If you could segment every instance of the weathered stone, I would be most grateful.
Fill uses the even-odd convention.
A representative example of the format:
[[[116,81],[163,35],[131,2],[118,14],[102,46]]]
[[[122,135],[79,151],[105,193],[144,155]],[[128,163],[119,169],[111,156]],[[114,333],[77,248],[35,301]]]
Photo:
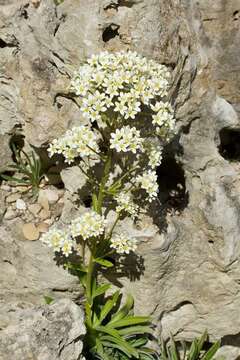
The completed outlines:
[[[26,210],[26,203],[21,199],[17,199],[16,204],[16,209],[19,210]]]
[[[28,223],[24,224],[22,229],[23,231],[24,237],[28,240],[37,240],[39,237],[39,231],[35,225],[36,224],[31,223]]]
[[[29,186],[16,186],[16,190],[21,193],[24,193],[30,190]]]
[[[38,224],[37,227],[37,228],[40,233],[44,233],[48,231],[49,227],[49,226],[46,222],[42,222]]]
[[[4,215],[4,219],[9,220],[10,220],[14,219],[17,215],[16,212],[12,209],[10,208],[9,207]]]
[[[19,198],[20,200],[21,195],[17,193],[14,193],[10,195],[6,198],[6,202],[9,203],[11,203],[16,202]]]
[[[39,192],[39,199],[44,198],[42,199],[46,198],[48,200],[49,204],[53,204],[57,202],[59,198],[58,192],[55,188],[55,190],[49,189],[41,189]]]
[[[239,347],[231,346],[222,346],[217,352],[214,358],[214,360],[222,359],[227,360],[239,360],[240,355],[240,351]]]
[[[14,219],[8,227],[0,226],[0,265],[1,269],[0,276],[0,285],[1,289],[0,300],[0,328],[6,327],[14,321],[15,315],[15,308],[19,307],[27,309],[32,307],[32,305],[38,305],[42,303],[44,295],[52,294],[51,296],[55,299],[66,297],[73,299],[78,297],[81,290],[77,279],[66,272],[61,266],[57,266],[53,258],[53,252],[40,241],[24,241],[24,237],[22,233],[22,223]]]
[[[38,215],[39,219],[44,220],[45,220],[51,217],[51,212],[44,209],[42,209],[39,213]]]
[[[61,171],[61,177],[64,184],[65,189],[66,189],[71,193],[75,193],[80,189],[86,184],[86,177],[82,172],[78,166],[72,166]]]
[[[38,198],[38,202],[45,211],[49,211],[49,203],[48,198],[47,198],[45,193],[44,192],[40,192]]]
[[[36,203],[32,204],[31,203],[28,207],[28,209],[30,212],[31,213],[35,216],[37,216],[37,214],[41,211],[42,207],[40,204]]]
[[[40,359],[66,360],[80,360],[83,346],[82,342],[85,331],[83,310],[69,299],[62,299],[51,304],[31,309],[21,310],[16,311],[14,322],[3,330],[0,330],[0,359],[7,360],[14,354],[14,360]]]
[[[237,336],[240,326],[238,311],[240,304],[240,276],[239,265],[240,251],[239,234],[240,230],[239,165],[239,89],[239,0],[196,0],[130,0],[123,1],[113,0],[65,1],[57,9],[52,0],[41,1],[38,7],[26,6],[26,1],[7,1],[0,8],[0,37],[2,41],[0,63],[1,74],[0,81],[0,127],[4,143],[3,152],[10,156],[8,143],[11,131],[16,124],[22,124],[26,142],[38,147],[63,134],[66,129],[83,121],[77,105],[66,95],[70,74],[86,57],[103,49],[118,50],[130,48],[167,65],[173,70],[172,99],[175,108],[179,133],[164,158],[165,170],[160,167],[159,172],[161,207],[154,208],[154,226],[147,216],[141,226],[129,224],[122,226],[139,239],[139,256],[128,261],[119,280],[125,287],[125,292],[131,292],[135,298],[136,312],[152,313],[165,338],[171,332],[181,339],[191,339],[207,328],[212,340],[230,335]],[[3,298],[5,303],[23,300],[27,303],[37,302],[44,289],[60,289],[58,295],[72,287],[73,278],[54,264],[52,256],[39,242],[22,242],[20,248],[18,233],[14,239],[8,234],[3,234],[4,244],[3,273]],[[62,179],[67,189],[61,222],[68,223],[79,210],[70,194],[79,190],[84,184],[84,179],[75,168],[76,174],[70,181],[72,169],[62,171]],[[183,184],[182,197],[172,196],[177,186],[179,175]],[[234,132],[233,138],[227,139],[226,130]],[[49,202],[45,200],[44,210],[49,210]],[[109,34],[108,38],[102,36],[105,30]],[[0,315],[10,314],[3,309]],[[1,161],[6,162],[4,154]],[[175,164],[178,159],[179,169]]]
[[[9,185],[3,184],[2,184],[0,188],[2,188],[0,189],[7,192],[11,191],[11,187]]]

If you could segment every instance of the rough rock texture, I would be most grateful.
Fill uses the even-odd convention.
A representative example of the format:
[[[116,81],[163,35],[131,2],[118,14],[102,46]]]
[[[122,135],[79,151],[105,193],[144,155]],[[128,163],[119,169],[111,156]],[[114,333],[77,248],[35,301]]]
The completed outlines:
[[[51,359],[54,360],[84,360],[81,356],[82,348],[82,340],[85,333],[84,318],[83,310],[68,299],[62,299],[50,305],[24,310],[18,310],[15,314],[14,322],[1,332],[0,341],[0,356],[1,360],[7,360],[13,356],[15,360],[28,360],[32,359],[47,360]]]
[[[226,345],[239,346],[240,319],[239,315],[240,299],[240,248],[239,237],[240,227],[239,166],[240,152],[239,91],[240,65],[239,60],[240,16],[240,0],[234,0],[86,0],[66,0],[56,8],[52,0],[42,0],[37,8],[27,0],[16,1],[0,1],[0,133],[1,149],[9,156],[8,138],[22,127],[26,142],[39,148],[81,119],[77,105],[68,97],[66,89],[69,82],[69,76],[82,60],[91,54],[103,49],[113,50],[130,48],[168,65],[173,71],[172,97],[176,110],[179,134],[166,152],[163,164],[159,170],[162,205],[154,210],[156,226],[147,217],[142,224],[132,230],[141,242],[139,252],[145,261],[138,260],[138,272],[130,280],[124,275],[119,281],[136,297],[136,311],[153,314],[165,337],[171,332],[179,338],[191,339],[207,328],[212,340],[222,337]],[[56,288],[55,282],[68,285],[67,274],[63,274],[54,264],[47,252],[39,243],[22,243],[16,233],[13,238],[4,232],[2,246],[12,259],[2,260],[7,270],[0,275],[3,279],[3,301],[8,302],[13,298],[19,302],[34,303],[44,288]],[[0,159],[0,167],[4,167],[7,155]],[[15,279],[9,282],[9,273]]]

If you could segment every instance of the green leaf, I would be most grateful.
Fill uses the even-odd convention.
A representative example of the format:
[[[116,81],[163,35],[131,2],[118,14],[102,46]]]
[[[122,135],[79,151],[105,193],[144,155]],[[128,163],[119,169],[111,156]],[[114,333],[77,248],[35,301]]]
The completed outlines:
[[[109,324],[113,324],[118,321],[127,316],[129,312],[133,307],[134,303],[134,299],[133,299],[132,295],[129,294],[127,297],[126,303],[124,305],[117,313],[113,315],[109,323]]]
[[[49,296],[44,296],[45,303],[49,305],[50,304],[55,300],[51,297]]]
[[[108,291],[111,286],[110,284],[105,284],[103,285],[102,285],[96,288],[96,289],[93,293],[92,295],[94,299],[95,297],[96,299],[96,297],[101,295],[105,293],[106,293],[107,289]]]
[[[121,336],[128,336],[140,334],[152,334],[152,329],[148,326],[143,326],[135,325],[137,326],[132,326],[117,330]]]
[[[147,348],[144,347],[139,349],[140,358],[141,360],[144,359],[156,360],[157,353],[154,350]]]
[[[96,258],[95,260],[94,258],[94,262],[99,264],[105,267],[109,268],[113,266],[113,263],[105,259],[100,258]]]
[[[133,347],[137,348],[147,344],[148,340],[148,338],[146,337],[139,337],[141,338],[130,339],[129,341]],[[122,330],[119,330],[119,334],[120,332]]]
[[[103,345],[101,341],[97,338],[96,339],[96,351],[98,355],[99,355],[102,360],[111,360],[108,356],[104,351]]]
[[[211,360],[219,348],[221,343],[222,342],[218,341],[216,343],[212,345],[212,346],[203,357],[202,360]]]
[[[205,342],[206,342],[208,338],[208,334],[206,329],[203,334],[197,342],[198,352],[199,355],[201,351]]]
[[[191,345],[189,352],[189,354],[187,359],[190,360],[195,360],[197,359],[199,354],[198,347],[198,343],[196,339],[194,339]]]
[[[174,338],[171,335],[171,349],[170,347],[171,355],[171,360],[180,360],[179,354],[178,352]]]
[[[17,178],[13,176],[1,175],[1,177],[5,180],[9,181],[13,181],[21,184],[30,184],[30,182],[28,180]]]
[[[104,326],[101,326],[97,328],[98,331],[105,332],[108,334],[101,337],[102,341],[107,340],[105,341],[109,341],[120,346],[122,351],[127,355],[131,357],[131,355],[137,357],[135,358],[139,358],[137,350],[129,344],[129,343],[119,336],[117,331],[113,329],[110,329]]]
[[[113,295],[111,299],[107,300],[107,301],[104,305],[101,311],[100,315],[99,320],[96,325],[98,326],[106,317],[116,304],[117,301],[119,297],[120,293],[119,291],[116,291]]]
[[[116,342],[104,341],[102,341],[103,346],[106,347],[120,350],[121,351],[121,355],[120,359],[122,357],[123,349],[122,351],[122,346],[116,344]],[[127,356],[127,359],[129,359],[129,356]]]
[[[118,328],[132,325],[136,325],[140,324],[149,323],[150,321],[150,317],[142,316],[129,316],[117,321],[111,324],[111,327],[116,328]]]

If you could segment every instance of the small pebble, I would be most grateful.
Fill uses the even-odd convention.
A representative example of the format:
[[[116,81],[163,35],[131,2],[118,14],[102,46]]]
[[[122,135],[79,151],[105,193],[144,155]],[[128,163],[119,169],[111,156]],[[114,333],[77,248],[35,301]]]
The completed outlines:
[[[16,193],[10,195],[6,198],[6,202],[8,203],[12,203],[17,201],[21,197],[20,194]]]
[[[48,223],[47,225],[46,222],[42,222],[37,225],[37,229],[38,229],[40,233],[44,233],[48,231],[49,227]]]
[[[33,241],[38,239],[39,237],[39,231],[36,226],[32,223],[27,223],[25,224],[24,224],[22,229],[24,236],[27,240]]]
[[[29,212],[33,214],[34,216],[38,216],[36,215],[41,211],[42,207],[40,204],[36,203],[34,204],[30,204],[28,207]]]
[[[49,210],[42,209],[38,215],[41,220],[45,220],[49,218],[50,218],[51,214]]]
[[[1,186],[1,190],[6,191],[11,191],[11,187],[8,185],[6,185],[2,184]]]
[[[47,211],[49,211],[49,203],[47,198],[40,192],[38,198],[38,203]]]
[[[39,196],[40,200],[42,198],[46,198],[50,204],[53,204],[57,202],[59,198],[58,192],[57,190],[49,189],[43,189],[45,190],[40,190],[39,192]]]
[[[4,216],[5,219],[7,220],[11,220],[15,218],[16,216],[16,214],[10,207],[6,212]]]
[[[26,203],[21,199],[17,199],[16,204],[16,208],[19,210],[26,210]]]
[[[22,193],[26,192],[30,190],[29,186],[16,186],[17,191]]]
[[[48,218],[50,219],[47,219],[43,222],[50,226],[51,225],[54,223],[54,219],[52,218]]]

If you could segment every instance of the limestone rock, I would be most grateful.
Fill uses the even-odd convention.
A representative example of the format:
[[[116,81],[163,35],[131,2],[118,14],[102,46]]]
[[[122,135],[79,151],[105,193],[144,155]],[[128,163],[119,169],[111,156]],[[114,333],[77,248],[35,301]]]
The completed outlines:
[[[10,220],[14,219],[17,215],[15,211],[11,208],[8,208],[5,214],[4,215],[4,219],[9,220]]]
[[[78,298],[81,291],[77,278],[73,277],[64,270],[61,265],[57,266],[53,258],[55,256],[50,249],[43,245],[41,241],[24,241],[22,233],[22,224],[17,224],[15,220],[8,227],[0,226],[0,265],[1,269],[0,276],[0,285],[1,289],[0,302],[0,328],[6,327],[14,320],[16,307],[20,307],[24,309],[30,308],[34,305],[38,305],[42,303],[44,295],[48,295],[56,299],[67,297],[73,299]],[[18,226],[21,231],[17,230]]]
[[[14,354],[14,360],[40,359],[65,360],[79,360],[82,352],[82,340],[85,333],[84,318],[83,310],[69,299],[62,299],[51,304],[35,308],[24,310],[18,310],[15,314],[15,320],[13,324],[0,331],[0,359],[6,360]]]
[[[222,359],[227,360],[239,360],[240,353],[240,349],[238,347],[227,345],[229,346],[225,345],[227,346],[222,346],[217,352],[214,358],[214,360]]]
[[[40,189],[39,194],[39,199],[44,199],[44,198],[48,200],[49,204],[53,204],[57,202],[59,198],[59,196],[57,190],[49,189]]]
[[[14,193],[10,195],[6,198],[6,202],[9,203],[13,203],[20,199],[20,194],[16,193]]]
[[[47,223],[43,222],[39,223],[39,225],[38,223],[37,228],[40,233],[44,233],[48,231],[49,227],[49,225]]]
[[[239,116],[240,36],[238,0],[178,0],[130,0],[123,1],[113,0],[65,1],[56,8],[52,0],[41,1],[38,7],[22,0],[18,1],[3,1],[0,10],[0,99],[0,143],[3,154],[0,165],[4,167],[9,153],[8,141],[15,126],[22,126],[26,142],[37,147],[44,146],[72,126],[84,122],[77,106],[67,94],[67,88],[72,70],[77,68],[80,62],[90,55],[104,49],[113,50],[132,49],[169,66],[173,73],[171,91],[179,131],[174,141],[170,144],[159,169],[160,195],[161,205],[154,208],[154,221],[147,220],[139,230],[136,224],[125,228],[138,236],[140,242],[138,254],[127,262],[117,280],[125,286],[125,292],[131,292],[135,298],[136,313],[151,313],[165,338],[171,332],[181,339],[191,339],[208,328],[211,340],[230,335],[237,337],[240,329],[239,309],[240,303],[240,249],[239,236],[240,230],[239,133],[240,125]],[[9,230],[0,228],[1,244],[1,280],[2,300],[7,306],[8,311],[2,306],[0,316],[7,317],[16,302],[23,302],[25,307],[38,302],[45,290],[61,295],[66,292],[71,296],[79,294],[73,278],[54,263],[51,252],[44,248],[40,242],[21,241],[20,234],[13,239]],[[83,184],[78,169],[75,176],[69,169],[62,172],[62,179],[68,191],[64,198],[64,210],[60,220],[66,223],[70,221],[73,213],[78,211],[69,193],[78,191]],[[183,189],[179,197],[170,195],[175,192],[180,179]],[[46,210],[49,204],[47,200],[43,206]]]
[[[83,187],[86,183],[86,178],[78,166],[72,166],[61,171],[61,177],[65,187],[70,193],[75,193]]]
[[[41,207],[42,208],[40,204],[36,203],[32,204],[31,203],[28,207],[28,209],[34,216],[38,216],[36,215],[41,211]]]

